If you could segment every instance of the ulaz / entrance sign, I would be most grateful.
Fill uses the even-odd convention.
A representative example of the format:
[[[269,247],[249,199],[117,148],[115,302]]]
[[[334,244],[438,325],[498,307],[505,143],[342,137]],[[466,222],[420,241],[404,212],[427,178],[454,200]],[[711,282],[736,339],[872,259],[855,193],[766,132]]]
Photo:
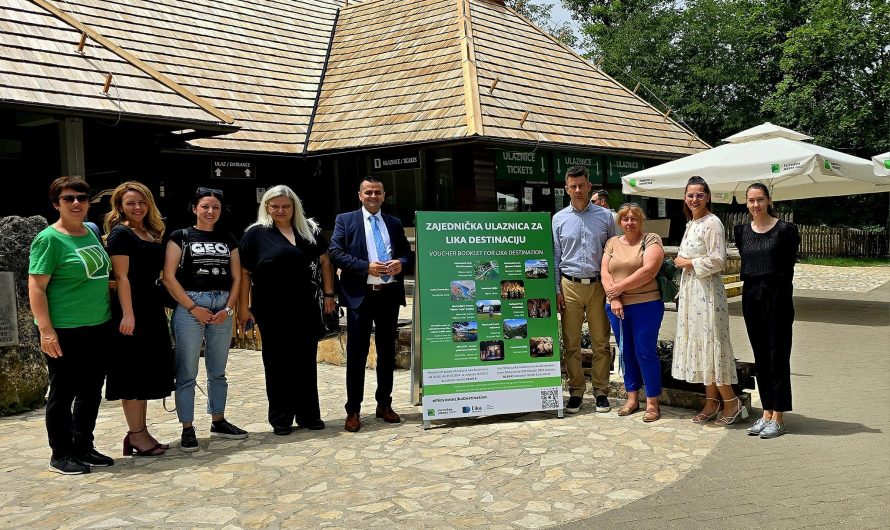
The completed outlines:
[[[211,178],[216,179],[256,179],[256,170],[253,162],[249,161],[227,160],[213,160],[211,170]]]

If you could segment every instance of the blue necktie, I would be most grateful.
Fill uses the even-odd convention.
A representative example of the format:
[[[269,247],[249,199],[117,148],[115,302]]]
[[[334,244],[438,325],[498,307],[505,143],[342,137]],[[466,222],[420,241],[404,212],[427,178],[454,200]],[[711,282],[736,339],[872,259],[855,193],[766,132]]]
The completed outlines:
[[[378,261],[384,262],[389,261],[390,258],[383,240],[382,234],[378,226],[376,216],[370,216],[371,227],[376,249]],[[381,278],[384,282],[388,282],[392,276],[383,274]]]

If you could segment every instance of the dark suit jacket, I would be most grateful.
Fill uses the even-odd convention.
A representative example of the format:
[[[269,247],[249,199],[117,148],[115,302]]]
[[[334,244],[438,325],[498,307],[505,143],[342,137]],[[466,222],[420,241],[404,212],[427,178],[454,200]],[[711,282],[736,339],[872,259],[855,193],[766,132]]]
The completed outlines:
[[[359,308],[367,291],[367,284],[369,260],[364,226],[363,209],[337,215],[328,253],[334,267],[341,269],[340,282],[340,302],[350,308]],[[391,241],[392,251],[392,259],[398,259],[402,264],[402,273],[396,276],[397,285],[390,287],[400,291],[401,305],[405,305],[404,275],[413,264],[413,255],[402,224],[398,218],[381,213]]]

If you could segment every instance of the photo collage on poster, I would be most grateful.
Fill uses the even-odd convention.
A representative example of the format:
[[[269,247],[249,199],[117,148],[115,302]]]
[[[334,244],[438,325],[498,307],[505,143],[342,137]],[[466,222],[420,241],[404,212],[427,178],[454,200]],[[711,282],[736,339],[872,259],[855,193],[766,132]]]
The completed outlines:
[[[471,351],[483,362],[503,361],[516,362],[523,358],[553,357],[553,338],[549,336],[534,336],[534,329],[539,328],[543,334],[545,327],[535,325],[535,319],[549,319],[554,316],[551,298],[544,295],[553,289],[553,281],[546,259],[501,258],[476,260],[462,266],[457,263],[459,271],[472,272],[472,279],[455,279],[450,282],[452,314],[470,317],[454,321],[451,326],[452,341],[456,343],[473,343],[479,346]]]

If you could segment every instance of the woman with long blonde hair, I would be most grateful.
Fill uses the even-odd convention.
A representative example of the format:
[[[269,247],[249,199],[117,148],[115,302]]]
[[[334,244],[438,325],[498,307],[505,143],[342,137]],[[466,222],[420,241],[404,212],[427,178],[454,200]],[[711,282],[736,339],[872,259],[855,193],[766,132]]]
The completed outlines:
[[[106,387],[106,400],[120,400],[128,426],[128,432],[123,441],[123,455],[156,456],[163,454],[169,446],[160,443],[149,433],[146,420],[147,400],[164,398],[170,395],[173,388],[174,360],[166,314],[156,283],[163,268],[164,252],[162,241],[165,225],[150,190],[140,182],[128,181],[119,185],[111,195],[111,211],[105,216],[106,243],[117,285],[117,304],[112,304],[113,320],[117,325],[117,354],[110,364]]]
[[[300,199],[288,186],[280,185],[270,188],[262,197],[256,222],[248,228],[240,243],[240,250],[243,281],[239,299],[239,324],[243,329],[254,317],[263,334],[262,352],[268,401],[268,420],[275,435],[283,436],[292,433],[294,425],[311,430],[323,429],[325,425],[321,417],[317,387],[316,364],[317,347],[322,327],[322,311],[329,313],[335,311],[334,292],[334,275],[327,253],[328,245],[315,221],[305,216]],[[323,305],[319,305],[319,289],[323,289]]]

